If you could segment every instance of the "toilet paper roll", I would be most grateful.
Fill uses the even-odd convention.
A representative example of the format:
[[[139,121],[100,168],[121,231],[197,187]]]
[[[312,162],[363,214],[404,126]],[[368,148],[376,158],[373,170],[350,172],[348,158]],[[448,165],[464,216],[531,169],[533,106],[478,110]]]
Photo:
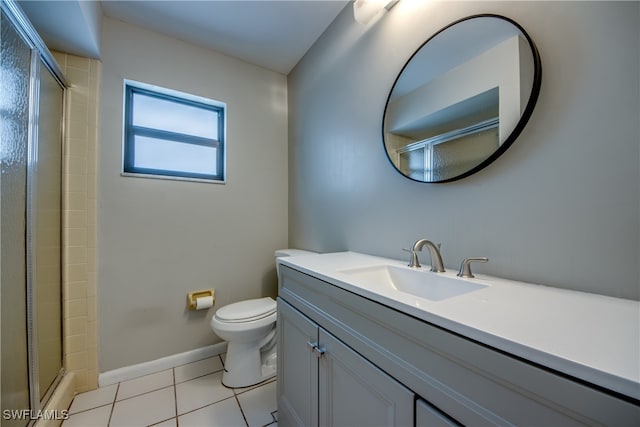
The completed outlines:
[[[207,297],[202,297],[196,298],[196,310],[207,309],[213,306],[213,302],[214,302],[213,296],[205,296]]]

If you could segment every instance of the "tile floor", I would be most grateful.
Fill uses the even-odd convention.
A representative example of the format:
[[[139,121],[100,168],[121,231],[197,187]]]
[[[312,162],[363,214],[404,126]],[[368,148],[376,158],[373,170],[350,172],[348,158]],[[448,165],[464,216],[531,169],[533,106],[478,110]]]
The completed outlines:
[[[274,379],[253,387],[234,389],[227,388],[221,384],[224,355],[213,357],[80,394],[75,397],[69,409],[70,417],[62,423],[62,427],[152,426],[165,427],[211,426],[234,427],[238,426],[245,427],[277,426],[276,380]]]

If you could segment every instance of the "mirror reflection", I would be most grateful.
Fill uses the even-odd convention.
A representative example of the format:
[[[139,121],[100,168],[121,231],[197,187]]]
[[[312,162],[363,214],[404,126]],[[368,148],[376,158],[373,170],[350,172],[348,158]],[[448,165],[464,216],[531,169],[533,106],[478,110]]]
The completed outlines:
[[[386,104],[383,126],[383,137],[387,155],[396,169],[409,178],[424,182],[447,182],[463,178],[485,167],[501,154],[517,137],[531,114],[539,93],[541,69],[538,52],[530,38],[519,25],[507,18],[495,15],[478,15],[458,21],[441,30],[418,49],[404,67],[393,86]]]

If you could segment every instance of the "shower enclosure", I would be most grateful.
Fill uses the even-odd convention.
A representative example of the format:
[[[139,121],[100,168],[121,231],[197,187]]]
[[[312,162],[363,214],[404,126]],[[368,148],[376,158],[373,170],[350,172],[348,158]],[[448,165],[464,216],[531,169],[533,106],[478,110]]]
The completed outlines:
[[[1,388],[2,426],[24,426],[32,423],[52,393],[63,374],[61,258],[62,250],[62,135],[64,88],[64,78],[44,45],[15,3],[11,1],[1,0],[0,79],[0,168],[0,213],[0,266]]]

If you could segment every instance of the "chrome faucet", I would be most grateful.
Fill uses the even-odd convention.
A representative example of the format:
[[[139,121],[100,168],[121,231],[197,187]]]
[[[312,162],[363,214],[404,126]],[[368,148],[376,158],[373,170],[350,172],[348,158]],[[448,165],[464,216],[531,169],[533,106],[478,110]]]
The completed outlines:
[[[431,272],[445,272],[441,255],[439,250],[439,246],[430,241],[426,239],[421,239],[415,242],[411,250],[407,250],[411,255],[410,261],[408,265],[410,267],[417,268],[421,267],[417,254],[418,251],[421,251],[424,246],[427,246],[431,257],[431,265],[432,263]]]
[[[463,278],[473,278],[476,277],[472,274],[470,266],[471,262],[479,262],[484,263],[488,262],[488,257],[470,257],[465,259],[464,259],[462,263],[459,271],[456,275]]]

